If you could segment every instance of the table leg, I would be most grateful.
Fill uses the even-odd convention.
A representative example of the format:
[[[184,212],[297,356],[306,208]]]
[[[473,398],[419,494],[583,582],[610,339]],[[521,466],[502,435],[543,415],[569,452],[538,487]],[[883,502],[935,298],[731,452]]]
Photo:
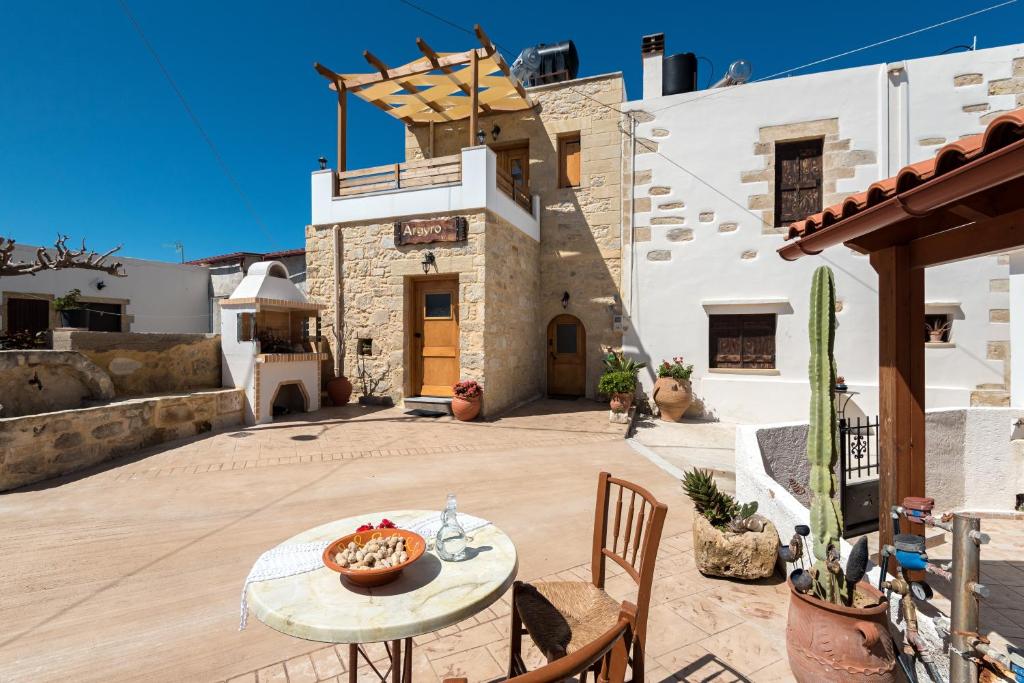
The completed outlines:
[[[410,637],[405,639],[405,648],[402,681],[402,683],[412,683],[412,661],[413,639]]]
[[[391,659],[391,679],[392,683],[401,683],[400,677],[401,675],[401,668],[402,640],[392,640]]]
[[[359,649],[357,644],[349,644],[349,662],[348,666],[349,670],[349,674],[348,679],[349,683],[357,683]]]

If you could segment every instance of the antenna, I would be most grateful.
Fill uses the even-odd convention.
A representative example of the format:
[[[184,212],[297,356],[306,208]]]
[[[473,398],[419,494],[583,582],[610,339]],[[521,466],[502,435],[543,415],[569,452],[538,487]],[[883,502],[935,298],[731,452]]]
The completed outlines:
[[[178,253],[181,263],[184,263],[184,246],[183,242],[179,241],[174,242],[161,244],[163,248],[167,248],[174,249]]]

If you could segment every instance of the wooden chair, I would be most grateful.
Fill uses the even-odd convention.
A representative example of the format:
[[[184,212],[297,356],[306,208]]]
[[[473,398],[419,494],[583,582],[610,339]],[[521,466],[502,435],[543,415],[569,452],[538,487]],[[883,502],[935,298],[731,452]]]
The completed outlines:
[[[657,553],[668,507],[657,501],[649,491],[603,472],[599,476],[594,526],[591,581],[515,582],[513,586],[508,677],[513,678],[527,673],[521,654],[522,634],[528,634],[550,663],[575,654],[615,624],[620,610],[618,603],[605,592],[606,563],[609,558],[619,565],[637,584],[636,617],[630,641],[626,644],[628,662],[632,668],[632,681],[643,682],[647,619]]]
[[[633,638],[633,625],[635,621],[637,607],[625,600],[620,606],[617,620],[609,629],[570,654],[554,661],[541,668],[508,679],[507,683],[559,683],[574,676],[580,675],[580,681],[585,680],[586,673],[591,670],[598,671],[596,683],[623,683],[628,659],[628,647]],[[468,683],[466,678],[448,678],[443,683]]]

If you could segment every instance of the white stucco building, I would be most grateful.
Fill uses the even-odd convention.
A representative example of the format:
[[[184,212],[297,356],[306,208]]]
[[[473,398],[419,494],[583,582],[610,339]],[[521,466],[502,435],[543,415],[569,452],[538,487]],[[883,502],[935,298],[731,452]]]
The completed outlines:
[[[1024,91],[1024,44],[664,96],[660,95],[660,53],[644,55],[644,99],[626,103],[634,121],[632,206],[623,212],[625,233],[633,238],[623,249],[624,349],[654,365],[679,354],[694,364],[694,390],[706,413],[728,420],[764,422],[804,419],[807,410],[807,302],[812,270],[825,262],[836,275],[839,329],[836,351],[838,368],[855,394],[849,414],[877,414],[877,278],[867,258],[845,249],[790,264],[775,252],[783,241],[783,224],[831,205],[910,164],[933,156],[938,146],[984,130],[986,122],[999,112],[1020,107]],[[934,408],[1008,404],[1011,389],[1021,403],[1021,388],[1010,383],[1010,258],[1002,255],[928,269],[925,312],[932,324],[950,323],[948,333],[926,349],[927,407]],[[1014,255],[1015,270],[1024,278],[1024,262]],[[1024,301],[1024,280],[1016,295]],[[643,381],[649,391],[653,372]]]
[[[0,277],[0,332],[7,333],[28,329],[33,332],[59,327],[58,316],[52,305],[53,299],[78,288],[81,292],[80,301],[89,312],[88,321],[90,329],[105,331],[159,333],[204,333],[210,331],[208,294],[209,284],[209,267],[130,258],[114,254],[107,262],[122,262],[125,277],[116,277],[100,271],[70,268],[27,275]],[[35,262],[38,247],[18,243],[12,256],[15,261]]]

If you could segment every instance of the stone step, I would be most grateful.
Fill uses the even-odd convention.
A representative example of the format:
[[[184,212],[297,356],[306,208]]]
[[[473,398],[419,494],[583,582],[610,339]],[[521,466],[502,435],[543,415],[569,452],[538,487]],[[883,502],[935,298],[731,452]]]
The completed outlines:
[[[424,416],[432,414],[441,415],[452,415],[452,411],[451,407],[452,399],[447,397],[416,396],[403,398],[403,406],[407,413],[418,411],[418,415]]]

